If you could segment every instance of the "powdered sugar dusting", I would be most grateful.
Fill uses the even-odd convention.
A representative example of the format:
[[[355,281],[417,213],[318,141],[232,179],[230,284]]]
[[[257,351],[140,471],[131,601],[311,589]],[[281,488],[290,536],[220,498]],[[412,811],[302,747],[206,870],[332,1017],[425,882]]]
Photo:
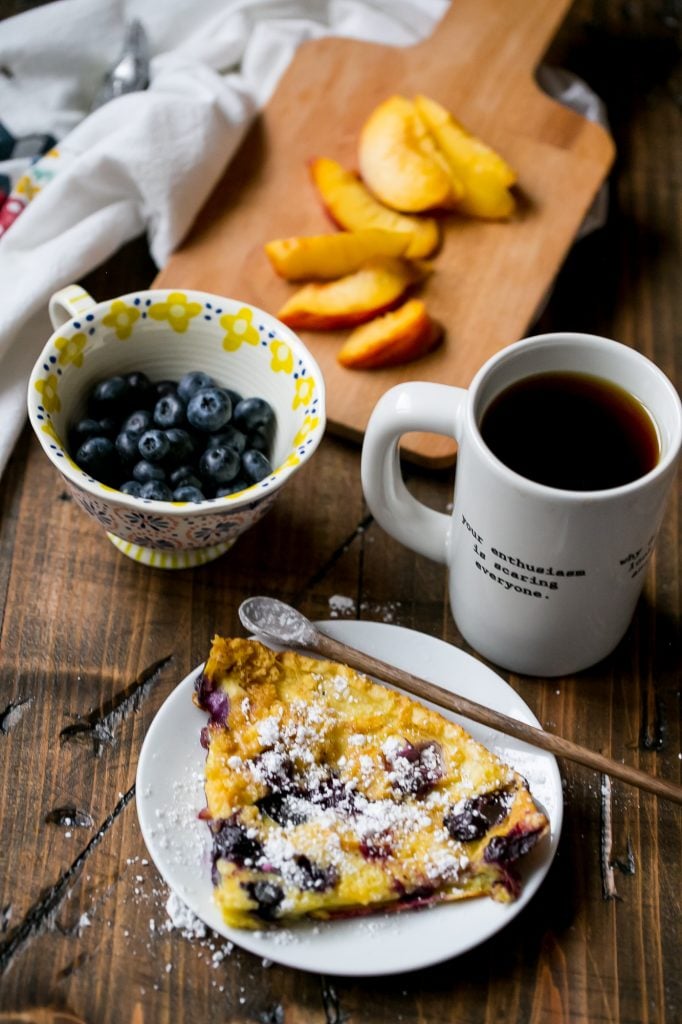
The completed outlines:
[[[355,601],[349,597],[341,595],[334,595],[329,598],[328,603],[332,617],[338,617],[354,615],[356,608]]]
[[[394,623],[398,620],[401,603],[396,601],[380,602],[362,601],[359,606],[360,616],[381,621],[385,623]],[[353,619],[358,616],[358,605],[352,597],[335,593],[328,600],[330,618]]]
[[[256,727],[259,739],[264,746],[273,746],[280,738],[280,727],[278,717],[271,716],[258,722]]]
[[[191,939],[196,938],[204,938],[207,933],[206,926],[186,905],[175,892],[170,891],[165,907],[168,917],[171,926],[182,933],[184,937]]]
[[[168,862],[177,864],[200,863],[204,858],[207,845],[205,825],[197,818],[195,807],[197,794],[203,790],[203,772],[193,772],[182,778],[175,778],[170,787],[171,799],[162,805],[157,806],[154,811],[155,823],[150,830],[150,834],[164,854]]]

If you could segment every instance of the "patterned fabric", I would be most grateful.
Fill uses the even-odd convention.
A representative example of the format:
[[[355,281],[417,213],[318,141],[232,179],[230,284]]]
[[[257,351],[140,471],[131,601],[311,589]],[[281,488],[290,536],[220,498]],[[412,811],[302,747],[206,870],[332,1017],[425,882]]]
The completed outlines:
[[[18,167],[14,174],[0,174],[0,238],[34,197],[56,174],[59,164],[59,152],[55,147],[56,141],[52,135],[30,135],[16,140],[7,128],[0,121],[0,161],[10,161],[12,166]]]

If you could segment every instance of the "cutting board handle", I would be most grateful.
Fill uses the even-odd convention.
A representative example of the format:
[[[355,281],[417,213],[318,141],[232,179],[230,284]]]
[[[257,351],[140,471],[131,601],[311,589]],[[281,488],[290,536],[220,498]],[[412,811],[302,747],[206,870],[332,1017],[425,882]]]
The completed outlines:
[[[450,6],[430,37],[413,47],[413,53],[422,52],[427,59],[437,61],[446,81],[448,67],[461,70],[462,65],[471,65],[487,88],[496,82],[495,66],[499,64],[504,70],[504,80],[497,83],[502,89],[508,80],[510,66],[514,66],[521,73],[531,76],[569,8],[572,0],[451,0]]]

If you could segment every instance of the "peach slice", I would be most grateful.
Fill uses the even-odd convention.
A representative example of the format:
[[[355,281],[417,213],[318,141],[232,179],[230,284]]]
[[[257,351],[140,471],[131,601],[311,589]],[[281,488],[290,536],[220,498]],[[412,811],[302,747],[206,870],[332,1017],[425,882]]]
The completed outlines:
[[[488,219],[508,218],[515,208],[515,200],[508,187],[516,182],[516,173],[502,157],[467,130],[442,106],[428,97],[420,95],[415,98],[415,107],[426,128],[431,132],[436,144],[447,161],[453,178],[463,186],[463,194],[457,203],[457,209],[472,216]]]
[[[378,317],[354,330],[337,354],[338,361],[345,367],[369,369],[397,365],[417,358],[431,351],[442,338],[442,327],[431,319],[422,300],[413,298],[397,309]]]
[[[361,130],[358,153],[360,174],[370,190],[386,205],[401,212],[415,213],[435,208],[450,207],[463,193],[462,187],[451,175],[448,164],[438,150],[428,129],[418,114],[414,103],[404,97],[395,95],[390,97],[374,109]]]
[[[410,286],[424,276],[424,270],[406,260],[387,257],[376,257],[355,273],[326,284],[308,284],[295,293],[278,312],[277,316],[282,322],[295,329],[331,329],[352,326],[366,321],[394,307],[400,300]]]
[[[375,199],[355,174],[346,170],[335,161],[327,158],[315,158],[310,163],[311,174],[324,206],[332,220],[340,227],[350,231],[371,228],[378,228],[393,232],[408,233],[411,240],[405,256],[412,259],[420,259],[431,255],[439,244],[440,234],[437,222],[432,218],[423,218],[401,214],[387,207]]]
[[[272,240],[265,244],[264,248],[277,274],[289,280],[312,279],[335,279],[354,272],[370,259],[376,256],[403,257],[411,243],[411,234],[377,229],[367,229],[362,231],[342,232],[333,235],[303,236]]]

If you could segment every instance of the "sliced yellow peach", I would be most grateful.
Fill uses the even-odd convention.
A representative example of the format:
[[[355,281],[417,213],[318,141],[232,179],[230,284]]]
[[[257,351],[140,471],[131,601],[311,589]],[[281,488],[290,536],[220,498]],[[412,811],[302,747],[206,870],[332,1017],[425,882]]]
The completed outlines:
[[[424,276],[424,271],[416,265],[405,260],[387,257],[376,257],[355,273],[326,284],[308,284],[295,293],[278,312],[277,317],[283,322],[294,329],[333,329],[362,323],[392,308],[398,304],[409,287]]]
[[[276,272],[288,280],[315,279],[335,279],[354,272],[370,259],[376,256],[404,257],[411,243],[411,234],[378,229],[368,229],[359,231],[341,232],[332,235],[302,236],[273,240],[265,244],[265,250]]]
[[[463,193],[463,189],[450,173],[448,164],[438,150],[428,129],[411,101],[398,95],[390,97],[375,108],[363,126],[360,135],[358,157],[361,177],[372,193],[384,204],[401,212],[414,213],[432,209],[450,207]]]
[[[490,220],[506,220],[513,214],[516,204],[513,194],[492,175],[488,172],[472,170],[465,182],[465,195],[457,206],[460,212],[472,217]]]
[[[424,125],[432,135],[435,142],[449,165],[453,179],[460,183],[463,188],[463,194],[456,204],[458,210],[472,216],[489,219],[501,219],[510,216],[515,207],[515,200],[508,187],[516,182],[516,173],[500,155],[467,130],[440,104],[426,96],[418,95],[415,99],[415,107]]]
[[[332,220],[340,227],[350,231],[377,228],[389,231],[409,234],[411,239],[405,256],[411,259],[420,259],[431,255],[438,246],[441,237],[436,219],[405,215],[390,209],[375,199],[355,174],[346,170],[335,161],[328,158],[315,158],[310,163],[311,174],[324,206]]]
[[[442,339],[442,327],[431,319],[422,300],[413,298],[400,307],[356,328],[351,334],[338,353],[337,359],[344,367],[369,369],[397,365],[417,358],[431,351]]]
[[[475,161],[481,168],[485,168],[498,175],[501,181],[508,187],[517,181],[517,174],[512,168],[500,155],[463,127],[447,109],[433,99],[423,95],[417,95],[414,100],[416,109],[448,160],[455,162],[457,152],[461,163],[466,164]]]

